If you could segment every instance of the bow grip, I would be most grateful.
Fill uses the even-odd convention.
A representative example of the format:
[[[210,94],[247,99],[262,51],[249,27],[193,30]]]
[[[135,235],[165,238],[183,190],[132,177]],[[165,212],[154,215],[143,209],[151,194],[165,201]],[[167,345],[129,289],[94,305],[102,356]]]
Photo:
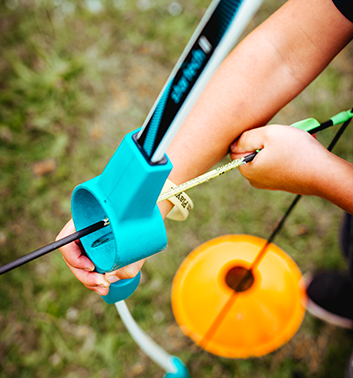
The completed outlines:
[[[76,229],[80,230],[87,226],[105,218],[109,218],[110,224],[106,227],[80,239],[87,255],[95,265],[96,269],[99,273],[110,272],[150,256],[165,249],[167,244],[167,237],[164,223],[156,203],[165,182],[172,168],[172,164],[167,157],[157,164],[150,164],[143,155],[134,139],[137,130],[126,135],[105,168],[102,174],[76,187],[73,192],[71,202],[72,214]],[[137,287],[139,280],[139,276],[128,280],[121,280],[111,285],[113,287],[125,286],[124,281],[131,281],[131,288]]]

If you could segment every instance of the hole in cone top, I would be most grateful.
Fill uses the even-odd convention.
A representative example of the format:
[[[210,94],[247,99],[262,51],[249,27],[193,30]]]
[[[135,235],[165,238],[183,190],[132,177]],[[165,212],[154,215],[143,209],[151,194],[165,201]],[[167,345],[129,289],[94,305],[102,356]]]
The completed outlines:
[[[227,284],[230,288],[236,292],[242,292],[248,290],[252,285],[254,281],[254,277],[253,276],[252,271],[240,266],[236,266],[236,267],[231,268],[228,272],[225,279]]]
[[[250,268],[267,240],[249,235],[223,235],[201,245],[188,256],[177,271],[173,284],[172,297],[172,306],[175,317],[183,332],[208,352],[225,358],[250,358],[263,356],[276,350],[291,338],[299,328],[305,313],[304,305],[306,296],[300,271],[296,264],[286,253],[273,243],[269,244],[262,260],[254,269]]]

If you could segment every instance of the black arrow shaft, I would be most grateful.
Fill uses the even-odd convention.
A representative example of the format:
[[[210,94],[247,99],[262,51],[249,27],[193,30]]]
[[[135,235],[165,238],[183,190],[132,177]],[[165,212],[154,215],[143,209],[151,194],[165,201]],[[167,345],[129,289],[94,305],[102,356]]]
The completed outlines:
[[[0,275],[10,271],[31,261],[51,252],[63,246],[79,239],[98,230],[103,228],[109,224],[109,220],[103,220],[96,223],[76,232],[43,247],[21,257],[11,262],[0,267]]]

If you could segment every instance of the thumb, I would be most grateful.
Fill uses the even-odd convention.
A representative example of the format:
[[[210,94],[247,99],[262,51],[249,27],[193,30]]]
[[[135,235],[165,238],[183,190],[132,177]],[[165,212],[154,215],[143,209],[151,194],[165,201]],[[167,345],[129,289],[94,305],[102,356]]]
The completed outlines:
[[[243,133],[236,141],[232,143],[230,147],[230,151],[232,159],[240,158],[241,157],[253,152],[258,149],[263,149],[264,145],[264,140],[262,128],[258,128],[256,129],[250,130]]]
[[[145,260],[146,259],[144,259],[133,263],[129,265],[112,272],[106,273],[105,274],[105,279],[110,283],[116,282],[117,281],[121,279],[127,279],[135,277],[139,272],[140,271]]]

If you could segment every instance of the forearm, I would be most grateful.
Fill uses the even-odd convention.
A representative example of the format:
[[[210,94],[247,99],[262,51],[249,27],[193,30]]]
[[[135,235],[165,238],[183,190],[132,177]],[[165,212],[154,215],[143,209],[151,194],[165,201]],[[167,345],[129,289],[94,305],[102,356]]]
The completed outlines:
[[[331,202],[351,214],[353,214],[353,164],[350,163],[332,154],[330,154],[326,161],[320,163],[321,169],[319,173],[313,177],[312,188],[313,194],[321,197]]]
[[[266,124],[278,111],[304,89],[326,66],[351,38],[353,31],[349,22],[339,13],[330,0],[290,0],[277,12],[247,37],[230,55],[218,70],[179,132],[168,150],[168,154],[174,166],[170,178],[178,184],[205,172],[225,156],[231,143],[235,139],[245,130]]]

